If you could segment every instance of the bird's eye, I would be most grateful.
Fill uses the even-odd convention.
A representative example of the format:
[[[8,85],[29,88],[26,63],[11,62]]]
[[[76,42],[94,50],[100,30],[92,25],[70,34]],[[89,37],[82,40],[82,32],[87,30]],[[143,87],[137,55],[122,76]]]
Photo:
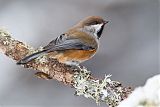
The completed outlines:
[[[94,23],[95,24],[99,24],[96,20]]]

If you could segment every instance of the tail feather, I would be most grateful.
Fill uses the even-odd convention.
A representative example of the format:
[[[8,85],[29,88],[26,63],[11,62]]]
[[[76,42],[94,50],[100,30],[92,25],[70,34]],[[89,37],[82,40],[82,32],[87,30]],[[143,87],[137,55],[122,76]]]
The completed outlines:
[[[37,52],[25,57],[17,62],[17,65],[24,64],[25,64],[31,61],[44,54],[46,50],[42,50],[42,51]]]

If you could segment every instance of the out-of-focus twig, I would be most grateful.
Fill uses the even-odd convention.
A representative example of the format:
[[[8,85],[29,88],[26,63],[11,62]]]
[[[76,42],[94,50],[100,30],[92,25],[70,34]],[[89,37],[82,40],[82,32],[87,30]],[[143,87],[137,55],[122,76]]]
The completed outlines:
[[[78,95],[82,95],[86,97],[86,98],[90,98],[94,99],[97,103],[104,102],[110,106],[113,107],[117,106],[117,105],[131,93],[131,89],[128,87],[124,87],[121,83],[117,81],[113,81],[110,79],[110,75],[106,75],[104,79],[99,80],[92,76],[91,75],[90,71],[83,67],[78,70],[74,70],[70,67],[64,64],[60,63],[55,59],[51,58],[48,54],[38,58],[32,61],[25,65],[23,67],[33,69],[38,71],[35,75],[38,77],[46,79],[55,79],[65,84],[65,85],[69,85],[74,88],[75,88],[76,92],[75,94]],[[11,36],[11,34],[3,29],[0,29],[0,51],[6,55],[7,56],[16,61],[20,60],[22,58],[27,55],[39,50],[41,49],[36,50],[24,43],[14,39]]]

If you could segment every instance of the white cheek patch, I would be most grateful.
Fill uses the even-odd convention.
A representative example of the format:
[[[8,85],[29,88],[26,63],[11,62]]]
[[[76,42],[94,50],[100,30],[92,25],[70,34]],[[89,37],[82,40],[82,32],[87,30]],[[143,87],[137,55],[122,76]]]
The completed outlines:
[[[91,25],[91,28],[95,29],[95,33],[97,33],[101,28],[103,24],[99,24],[95,25]]]
[[[103,25],[103,23],[101,24],[92,25],[88,26],[85,26],[83,30],[84,31],[90,34],[93,34],[97,39],[97,34],[101,29]]]

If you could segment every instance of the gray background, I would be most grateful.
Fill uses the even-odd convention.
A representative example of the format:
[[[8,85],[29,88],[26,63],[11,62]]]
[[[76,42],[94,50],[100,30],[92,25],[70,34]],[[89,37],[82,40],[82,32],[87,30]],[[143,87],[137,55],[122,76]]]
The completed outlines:
[[[159,73],[158,68],[158,29],[159,31],[158,21],[159,7],[158,0],[62,0],[0,0],[0,26],[8,29],[13,35],[17,39],[25,42],[36,48],[46,45],[50,41],[65,31],[80,20],[87,16],[94,15],[101,16],[110,22],[105,28],[104,32],[100,41],[101,43],[98,53],[96,54],[94,58],[82,64],[91,69],[93,75],[100,78],[103,78],[105,74],[113,74],[112,79],[121,81],[123,84],[135,87],[144,84],[147,78]],[[26,106],[31,106],[46,107],[50,106],[55,107],[79,107],[83,106],[88,107],[96,107],[94,100],[74,96],[74,89],[71,88],[53,80],[47,81],[40,79],[34,78],[32,70],[25,69],[21,66],[17,66],[14,61],[8,58],[4,55],[0,53],[0,105],[4,107],[9,106],[19,107]],[[105,104],[101,104],[101,107],[105,107]]]

